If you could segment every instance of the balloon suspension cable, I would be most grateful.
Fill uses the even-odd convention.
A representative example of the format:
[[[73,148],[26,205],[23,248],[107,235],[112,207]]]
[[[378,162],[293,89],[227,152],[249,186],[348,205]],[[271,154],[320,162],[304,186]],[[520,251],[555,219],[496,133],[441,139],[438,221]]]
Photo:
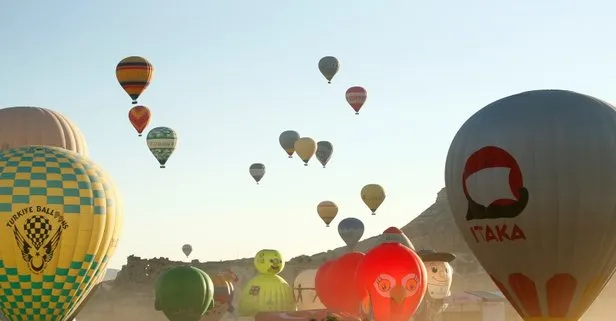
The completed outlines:
[[[304,166],[308,166],[308,163],[305,163]]]
[[[160,168],[166,168],[165,165],[160,165]]]

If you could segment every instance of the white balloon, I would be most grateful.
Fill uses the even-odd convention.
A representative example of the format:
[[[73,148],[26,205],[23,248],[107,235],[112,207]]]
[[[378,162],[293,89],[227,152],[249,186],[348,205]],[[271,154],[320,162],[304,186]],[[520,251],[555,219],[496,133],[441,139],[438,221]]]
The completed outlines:
[[[445,176],[448,199],[457,224],[468,245],[481,263],[525,320],[536,320],[551,317],[555,320],[578,320],[614,273],[616,264],[616,110],[610,105],[595,98],[567,91],[553,90],[540,90],[513,95],[490,104],[473,115],[459,130],[452,142],[447,156]],[[483,176],[480,182],[474,181],[474,190],[471,195],[468,184],[476,174],[491,168],[504,168],[510,173],[505,177],[492,173]],[[507,184],[513,197],[502,196],[494,201],[493,191],[503,184]],[[489,202],[488,206],[480,205],[479,199]]]

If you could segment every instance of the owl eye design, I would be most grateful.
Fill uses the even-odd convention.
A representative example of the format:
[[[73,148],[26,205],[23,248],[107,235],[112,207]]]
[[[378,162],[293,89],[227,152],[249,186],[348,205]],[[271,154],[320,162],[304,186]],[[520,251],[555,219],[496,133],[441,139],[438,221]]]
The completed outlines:
[[[411,274],[407,274],[402,280],[402,283],[406,291],[405,292],[405,297],[409,297],[417,293],[419,288],[419,277],[414,273],[409,273]]]
[[[438,272],[438,268],[436,267],[432,267],[431,269],[432,273],[437,273]]]
[[[381,274],[375,279],[374,284],[374,286],[377,292],[382,296],[388,298],[390,297],[390,291],[396,286],[396,282],[395,278],[388,274]]]

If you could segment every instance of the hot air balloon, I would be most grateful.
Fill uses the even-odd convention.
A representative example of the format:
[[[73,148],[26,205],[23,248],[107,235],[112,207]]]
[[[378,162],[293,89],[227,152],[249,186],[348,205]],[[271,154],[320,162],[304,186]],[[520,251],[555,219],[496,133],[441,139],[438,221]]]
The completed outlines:
[[[327,272],[336,260],[329,260],[322,264],[318,269],[315,276],[315,288],[316,294],[319,299],[324,306],[333,306],[335,301],[334,295],[330,290]]]
[[[357,86],[348,88],[345,95],[347,101],[354,111],[357,116],[360,110],[364,104],[367,98],[367,91],[363,87]]]
[[[265,174],[265,165],[261,163],[253,163],[249,168],[249,172],[250,174],[256,182],[258,185],[260,181],[264,176]]]
[[[359,241],[363,235],[364,231],[364,225],[362,221],[356,218],[350,217],[344,219],[339,222],[338,226],[338,230],[339,234],[342,239],[346,244],[349,250],[352,250]]]
[[[189,257],[193,250],[191,245],[189,244],[184,244],[182,247],[182,252],[187,256],[185,257]]]
[[[323,168],[325,168],[327,163],[328,163],[333,153],[333,145],[328,141],[321,141],[317,143],[317,147],[315,155],[318,160],[323,166]]]
[[[282,132],[279,137],[279,142],[281,146],[285,151],[288,155],[289,158],[292,158],[292,156],[295,151],[295,144],[297,140],[299,140],[300,136],[298,132],[292,130],[288,130],[283,132]]]
[[[416,252],[423,262],[427,272],[426,279],[427,287],[427,291],[415,315],[416,321],[428,321],[435,320],[440,313],[446,309],[447,305],[444,299],[452,294],[450,290],[453,278],[453,269],[450,263],[455,259],[455,255],[451,253],[423,249]]]
[[[142,136],[142,133],[149,124],[151,119],[151,111],[145,106],[140,105],[132,107],[129,111],[128,118],[132,125],[138,133],[138,136]]]
[[[209,276],[203,271],[195,267],[187,266],[177,266],[169,269],[162,273],[158,279],[155,286],[155,307],[156,311],[162,311],[170,321],[199,321],[204,314],[213,304],[214,288],[213,283]]]
[[[295,146],[295,151],[300,158],[304,162],[304,166],[308,166],[309,161],[315,153],[316,149],[316,142],[312,138],[306,137],[300,137],[295,143],[294,148]]]
[[[500,289],[524,320],[578,321],[614,273],[616,265],[616,212],[616,169],[615,165],[616,110],[610,105],[598,99],[570,91],[554,90],[536,90],[513,95],[496,101],[481,109],[465,122],[452,141],[446,160],[445,181],[450,206],[456,222],[469,247]]]
[[[265,249],[258,252],[254,260],[254,264],[259,274],[247,282],[242,291],[239,304],[239,316],[254,316],[256,313],[266,311],[289,311],[294,309],[295,303],[293,297],[293,290],[285,280],[278,275],[284,268],[285,263],[279,251],[269,249]]]
[[[177,141],[177,137],[176,133],[173,129],[166,127],[156,127],[149,131],[146,139],[148,147],[154,156],[158,161],[160,165],[160,168],[165,168],[166,163],[174,151],[176,147]]]
[[[323,76],[325,77],[329,84],[331,84],[331,81],[338,71],[339,69],[339,63],[338,59],[332,56],[325,56],[319,60],[318,67]]]
[[[320,218],[325,222],[327,228],[329,225],[333,220],[336,216],[338,212],[338,207],[334,202],[330,201],[321,201],[317,206],[317,211]]]
[[[0,310],[12,320],[65,320],[92,289],[105,271],[109,259],[114,253],[119,236],[122,220],[121,202],[110,178],[98,167],[81,155],[57,147],[35,146],[24,146],[0,152],[0,226],[3,230],[0,235]],[[53,289],[59,285],[68,291],[52,291],[42,296],[32,289]]]
[[[321,302],[316,292],[315,285],[315,281],[317,269],[308,269],[304,270],[297,275],[294,282],[294,295],[296,303],[297,310],[305,310],[324,309],[325,307]]]
[[[334,311],[339,311],[357,316],[363,315],[362,303],[367,302],[367,293],[365,289],[357,286],[356,272],[357,268],[364,257],[364,254],[360,252],[350,252],[345,254],[333,262],[329,267],[326,274],[325,291],[330,292],[329,300],[326,304],[327,308]]]
[[[368,184],[362,188],[360,194],[363,201],[366,205],[372,212],[372,215],[375,215],[376,210],[378,209],[385,199],[386,196],[383,187],[377,184]]]
[[[132,56],[123,59],[119,62],[116,68],[116,76],[118,81],[122,87],[131,98],[133,104],[137,104],[137,100],[142,93],[148,86],[153,76],[154,69],[151,63],[145,58],[136,56]]]
[[[408,247],[413,250],[415,249],[409,238],[399,229],[395,227],[388,227],[383,233],[380,237],[379,243],[396,242],[404,245]]]
[[[426,270],[420,258],[415,252],[399,243],[383,243],[366,253],[357,270],[358,281],[364,289],[368,291],[373,319],[377,321],[407,321],[412,317],[426,292]]]
[[[59,113],[45,108],[19,106],[0,109],[0,150],[24,146],[38,145],[58,147],[75,152],[88,157],[88,150],[85,139],[78,127],[67,118]]]
[[[227,280],[225,276],[221,274],[216,274],[211,277],[214,287],[214,308],[208,310],[205,314],[201,321],[217,321],[221,320],[225,316],[227,312],[234,312],[233,305],[232,305],[234,297],[234,287],[231,281]]]

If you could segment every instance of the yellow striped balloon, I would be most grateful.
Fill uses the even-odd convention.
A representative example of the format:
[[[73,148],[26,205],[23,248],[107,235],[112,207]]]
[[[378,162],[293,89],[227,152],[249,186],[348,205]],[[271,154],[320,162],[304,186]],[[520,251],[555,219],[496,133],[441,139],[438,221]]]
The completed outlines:
[[[117,193],[109,177],[97,166],[81,155],[57,147],[27,146],[0,151],[0,311],[12,321],[34,321],[53,320],[64,321],[77,307],[105,272],[107,264],[117,245],[122,223],[122,207]]]
[[[153,76],[154,69],[151,63],[145,58],[137,56],[131,56],[121,60],[116,67],[116,77],[121,86],[132,99],[132,104],[137,104],[137,100],[144,90],[148,87]]]

